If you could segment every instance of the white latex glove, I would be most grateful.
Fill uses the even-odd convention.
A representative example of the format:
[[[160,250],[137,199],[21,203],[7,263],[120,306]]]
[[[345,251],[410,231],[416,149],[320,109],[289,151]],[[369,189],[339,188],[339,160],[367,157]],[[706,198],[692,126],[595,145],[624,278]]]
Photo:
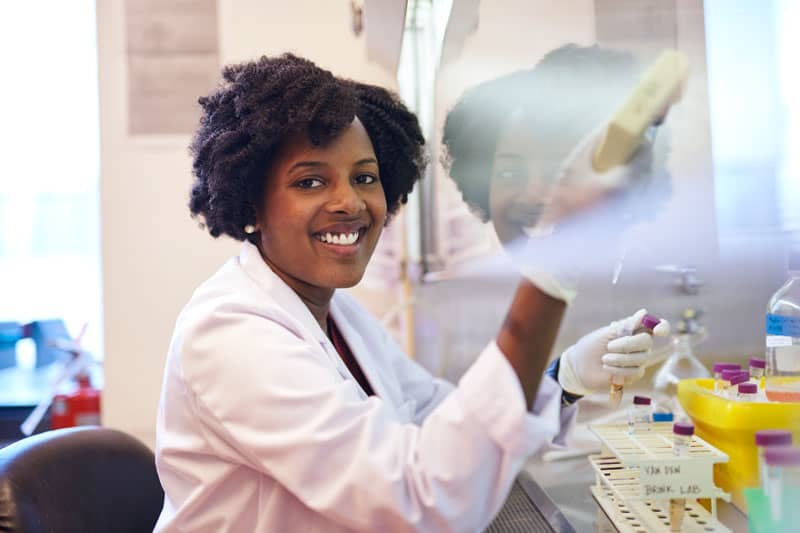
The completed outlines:
[[[540,224],[544,227],[555,224],[560,220],[590,208],[611,194],[627,187],[637,178],[648,174],[652,167],[653,147],[648,138],[644,138],[639,146],[625,165],[616,166],[604,172],[596,171],[592,163],[595,152],[602,141],[606,124],[596,129],[577,144],[561,165],[540,219]]]
[[[558,381],[562,388],[569,393],[579,395],[586,395],[598,390],[608,389],[612,376],[620,378],[626,383],[630,383],[642,377],[646,367],[653,362],[651,358],[652,336],[666,337],[670,331],[669,323],[662,318],[651,332],[642,327],[642,321],[647,313],[646,309],[641,309],[631,316],[614,322],[607,326],[596,330],[584,336],[562,354],[559,366]]]
[[[626,165],[618,166],[603,172],[597,172],[592,165],[592,158],[604,132],[604,127],[598,128],[582,140],[572,151],[560,166],[557,178],[551,187],[540,217],[535,227],[523,228],[528,238],[526,243],[514,243],[508,246],[512,256],[519,255],[522,274],[545,293],[569,304],[577,294],[578,283],[581,276],[580,267],[587,260],[582,254],[587,250],[606,242],[610,236],[621,232],[624,228],[618,227],[618,219],[602,209],[604,200],[611,195],[624,189],[638,177],[646,175],[652,167],[652,146],[646,138]]]

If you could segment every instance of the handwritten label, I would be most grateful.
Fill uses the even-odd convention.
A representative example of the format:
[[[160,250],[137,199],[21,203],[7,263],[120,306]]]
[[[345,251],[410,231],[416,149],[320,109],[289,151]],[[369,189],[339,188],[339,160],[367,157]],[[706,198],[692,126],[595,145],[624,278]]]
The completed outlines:
[[[693,463],[676,460],[672,461],[661,461],[650,464],[640,465],[641,498],[661,498],[710,496],[713,490],[712,467],[707,464],[700,465]]]

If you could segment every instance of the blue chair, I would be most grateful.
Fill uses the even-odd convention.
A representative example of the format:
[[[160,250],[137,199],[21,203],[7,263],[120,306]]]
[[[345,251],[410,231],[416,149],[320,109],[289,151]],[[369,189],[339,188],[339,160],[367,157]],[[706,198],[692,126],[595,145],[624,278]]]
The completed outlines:
[[[16,366],[16,342],[24,337],[23,330],[23,326],[16,322],[0,322],[0,369]]]

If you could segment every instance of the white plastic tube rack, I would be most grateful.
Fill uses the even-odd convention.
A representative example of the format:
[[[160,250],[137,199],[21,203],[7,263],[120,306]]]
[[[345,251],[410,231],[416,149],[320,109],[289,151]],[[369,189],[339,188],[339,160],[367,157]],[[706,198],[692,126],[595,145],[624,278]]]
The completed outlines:
[[[697,436],[693,436],[688,455],[677,457],[673,451],[671,422],[651,423],[650,430],[629,435],[627,424],[599,425],[590,427],[602,442],[602,453],[588,457],[596,473],[596,483],[591,489],[593,495],[619,531],[625,533],[643,533],[670,532],[670,500],[684,499],[684,515],[680,532],[731,532],[717,520],[716,499],[720,498],[730,502],[730,495],[713,484],[713,464],[728,462],[728,456]],[[697,503],[698,498],[711,498],[711,513]]]

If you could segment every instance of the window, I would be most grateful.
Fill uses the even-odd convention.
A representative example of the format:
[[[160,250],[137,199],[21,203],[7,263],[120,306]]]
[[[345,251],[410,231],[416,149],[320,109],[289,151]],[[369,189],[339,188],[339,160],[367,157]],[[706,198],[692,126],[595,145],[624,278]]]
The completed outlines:
[[[37,0],[3,3],[0,7],[0,44],[4,81],[0,90],[0,99],[3,103],[3,127],[0,131],[2,162],[0,173],[0,321],[27,321],[37,319],[62,318],[73,335],[88,323],[83,345],[99,358],[102,343],[101,288],[98,221],[99,133],[95,4],[89,0],[65,2]],[[19,344],[18,361],[23,366],[31,365],[33,352]]]

